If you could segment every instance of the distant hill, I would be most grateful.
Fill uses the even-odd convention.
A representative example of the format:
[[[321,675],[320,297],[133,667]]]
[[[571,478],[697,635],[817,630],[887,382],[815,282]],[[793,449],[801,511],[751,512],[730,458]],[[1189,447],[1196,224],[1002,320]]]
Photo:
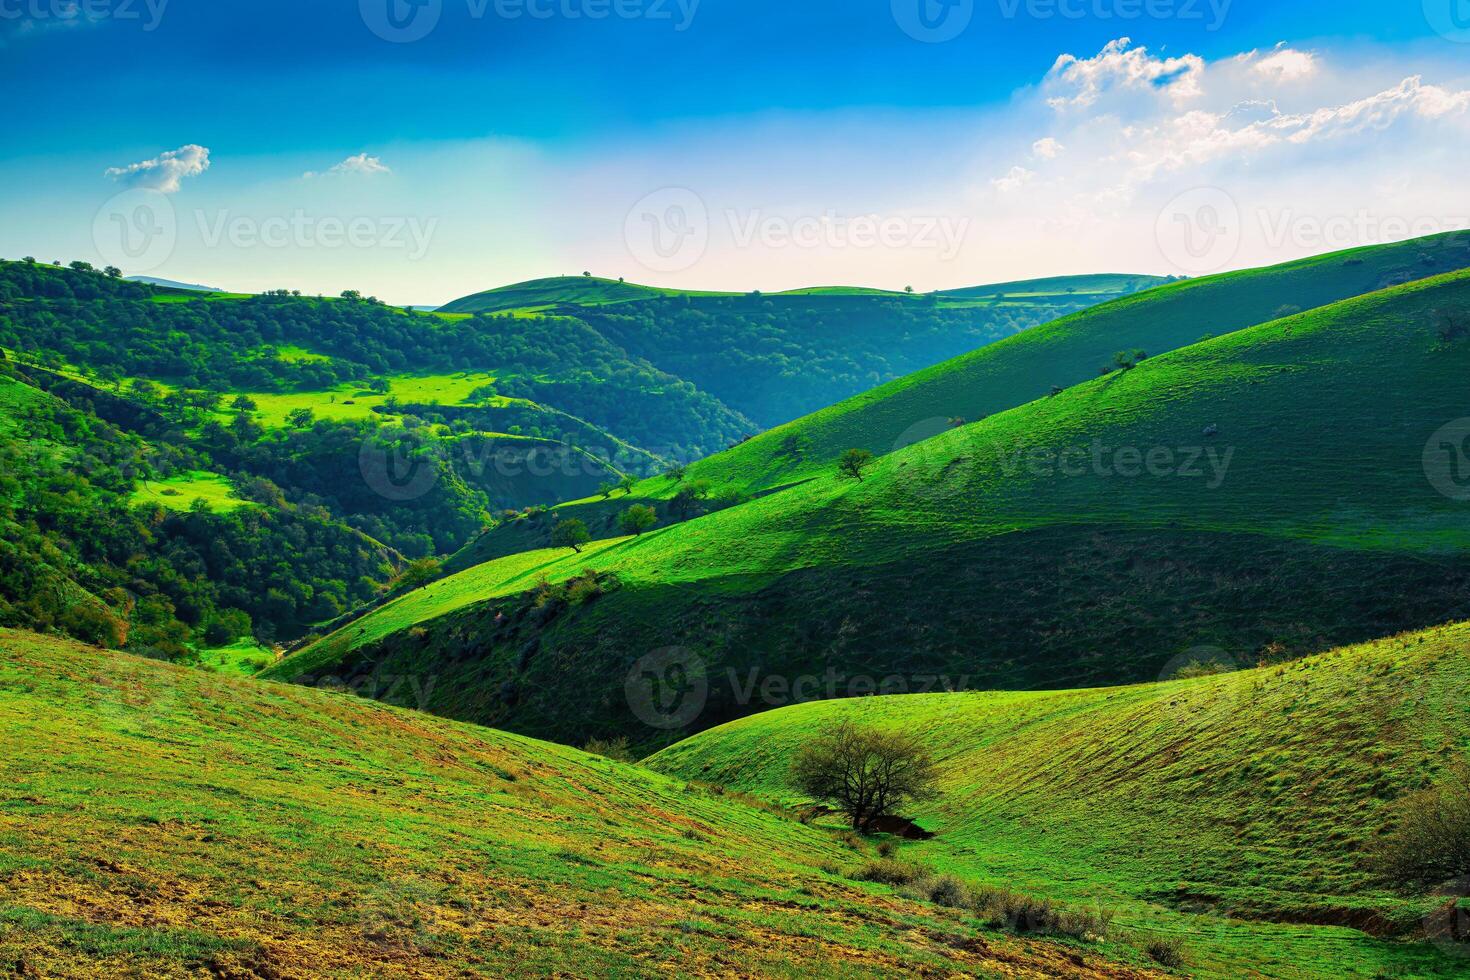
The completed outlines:
[[[136,282],[174,289],[211,293],[221,293],[226,291],[215,287],[186,283],[146,276],[130,276],[124,278],[128,281]]]
[[[587,977],[820,975],[878,980],[902,974],[1139,980],[1160,976],[1142,951],[1151,933],[1088,943],[1085,961],[1072,944],[1008,935],[849,874],[876,855],[871,845],[722,792],[579,751],[376,705],[348,695],[233,679],[0,629],[0,733],[11,778],[0,785],[0,812],[25,815],[24,848],[9,852],[0,955],[35,976],[438,978],[551,974]]]
[[[1014,292],[979,289],[974,295],[912,294],[855,287],[818,287],[771,294],[678,291],[592,278],[545,279],[496,289],[446,305],[446,314],[551,315],[575,317],[619,347],[708,392],[762,427],[772,427],[909,373],[1096,304],[1163,282],[1152,277],[1088,276],[1015,284]]]
[[[747,681],[839,672],[872,677],[963,676],[972,687],[1081,687],[1149,678],[1181,650],[1212,644],[1242,657],[1307,655],[1334,646],[1470,615],[1470,537],[1461,502],[1426,476],[1426,447],[1440,429],[1465,414],[1459,379],[1470,366],[1470,337],[1449,327],[1470,312],[1470,270],[1398,286],[1196,343],[892,452],[857,480],[841,477],[831,460],[798,485],[633,539],[607,538],[580,555],[555,550],[507,557],[460,572],[411,599],[419,608],[385,609],[310,647],[273,671],[281,679],[431,670],[452,679],[431,706],[438,711],[552,738],[622,733],[652,745],[670,734],[644,727],[616,691],[641,653],[683,647],[710,671],[709,703],[687,726],[695,730],[775,705],[748,693]],[[588,571],[602,578],[564,595],[544,589]]]
[[[916,694],[815,703],[766,713],[704,733],[655,755],[648,764],[673,776],[711,781],[790,806],[801,802],[788,783],[789,760],[824,727],[842,718],[914,735],[944,762],[943,794],[909,813],[937,837],[903,845],[902,857],[1000,887],[1019,883],[1073,902],[1101,901],[1113,906],[1124,929],[1136,923],[1187,936],[1191,976],[1462,977],[1464,961],[1447,950],[1397,939],[1418,936],[1424,916],[1454,899],[1394,892],[1372,874],[1366,857],[1390,820],[1385,804],[1440,778],[1470,740],[1470,708],[1461,694],[1470,682],[1470,625],[1456,625],[1335,651],[1293,664],[1128,688],[1035,693]]]

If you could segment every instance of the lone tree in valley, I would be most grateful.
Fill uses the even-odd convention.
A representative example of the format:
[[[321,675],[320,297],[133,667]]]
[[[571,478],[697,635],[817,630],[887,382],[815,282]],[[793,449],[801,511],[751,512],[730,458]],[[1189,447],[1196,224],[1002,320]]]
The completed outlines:
[[[620,526],[624,533],[639,536],[646,531],[652,528],[657,522],[657,516],[655,510],[651,507],[643,505],[633,505],[621,515]]]
[[[580,519],[573,518],[560,522],[554,529],[552,539],[553,546],[571,548],[575,553],[580,553],[583,547],[591,541],[591,536],[586,524]]]
[[[931,799],[937,795],[938,770],[929,752],[909,734],[860,727],[845,719],[827,729],[799,751],[790,770],[791,782],[798,790],[813,799],[831,804],[848,817],[854,829],[867,833],[881,818],[892,816],[909,803]]]
[[[873,463],[874,456],[869,450],[853,448],[846,451],[839,461],[839,471],[845,476],[856,479],[861,482],[864,478],[864,473]]]

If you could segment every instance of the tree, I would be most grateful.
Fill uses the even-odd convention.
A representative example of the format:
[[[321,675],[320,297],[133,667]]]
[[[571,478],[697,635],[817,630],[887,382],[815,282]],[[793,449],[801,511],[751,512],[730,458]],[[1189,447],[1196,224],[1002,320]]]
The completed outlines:
[[[912,295],[915,291],[913,286],[910,285],[905,287],[905,292]]]
[[[616,489],[622,491],[625,496],[631,495],[636,485],[636,481],[632,476],[624,475],[617,484]]]
[[[908,804],[936,797],[939,772],[930,753],[909,734],[861,727],[846,719],[826,729],[798,752],[790,771],[792,785],[812,799],[833,805],[848,817],[854,830],[869,831],[880,818],[893,815]]]
[[[560,522],[553,531],[552,542],[554,547],[570,547],[575,553],[580,553],[583,547],[591,541],[591,536],[586,524],[580,519],[572,518]]]
[[[441,565],[439,561],[433,558],[424,558],[412,561],[394,583],[395,589],[405,592],[410,592],[420,588],[424,588],[439,577],[441,570]]]
[[[854,448],[846,451],[839,461],[839,472],[845,476],[856,479],[861,482],[864,478],[864,473],[872,464],[874,457],[869,450]]]
[[[232,408],[241,412],[252,412],[258,409],[257,403],[250,397],[242,394],[235,397],[232,403]]]
[[[682,519],[688,519],[696,515],[701,508],[701,503],[709,497],[711,488],[708,481],[698,480],[682,485],[671,501],[670,506],[671,511]]]
[[[624,533],[639,536],[646,531],[652,528],[657,522],[657,516],[655,510],[651,507],[643,505],[633,505],[621,515],[620,526]]]
[[[308,408],[300,408],[291,411],[287,417],[287,422],[290,427],[299,429],[310,427],[315,419],[314,412]]]
[[[1470,877],[1470,763],[1456,762],[1438,785],[1406,795],[1388,807],[1393,823],[1391,831],[1377,846],[1374,861],[1379,871],[1397,885],[1413,887],[1433,887],[1452,880]]]
[[[122,271],[118,268],[114,266],[107,266],[104,270],[105,275],[109,278],[114,279],[120,279],[122,276]]]
[[[617,488],[617,485],[611,482],[604,482],[599,485],[598,492],[603,499],[608,499]]]

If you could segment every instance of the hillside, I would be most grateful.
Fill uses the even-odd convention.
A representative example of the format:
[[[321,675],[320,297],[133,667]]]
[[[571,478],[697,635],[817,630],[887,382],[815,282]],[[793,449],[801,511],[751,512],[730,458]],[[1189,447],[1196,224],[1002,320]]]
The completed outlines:
[[[21,976],[275,977],[654,976],[967,975],[1096,978],[1161,975],[1110,961],[1144,962],[1137,950],[1117,942],[1059,945],[983,931],[969,917],[849,880],[840,869],[859,863],[870,848],[727,794],[577,751],[367,703],[348,696],[215,676],[0,630],[0,725],[6,750],[0,794],[0,961]]]
[[[675,776],[716,782],[795,803],[786,778],[792,754],[815,732],[840,716],[915,734],[935,752],[944,769],[942,796],[911,814],[938,837],[904,844],[902,855],[968,877],[1118,907],[1122,923],[1143,922],[1188,938],[1194,971],[1203,975],[1286,977],[1464,976],[1464,961],[1431,947],[1368,938],[1417,934],[1423,914],[1449,900],[1394,893],[1368,873],[1365,854],[1386,825],[1385,803],[1438,778],[1449,763],[1470,751],[1470,712],[1461,693],[1470,682],[1470,626],[1460,625],[1333,652],[1290,665],[1162,684],[1092,691],[912,695],[808,704],[768,713],[704,733],[652,757],[651,766]]]
[[[634,539],[610,540],[579,556],[566,550],[501,559],[463,571],[424,590],[421,629],[379,629],[392,606],[312,646],[275,668],[280,679],[430,672],[448,679],[432,709],[558,740],[621,733],[649,746],[790,700],[789,678],[800,675],[947,677],[968,687],[1074,687],[1151,679],[1179,652],[1207,643],[1243,659],[1285,659],[1455,618],[1470,618],[1470,536],[1459,500],[1426,472],[1426,443],[1464,411],[1459,380],[1470,367],[1470,336],[1443,326],[1470,308],[1470,271],[1393,288],[1186,347],[888,455],[856,481],[828,469],[801,485]],[[663,728],[648,728],[622,697],[623,682],[640,655],[673,647],[686,649],[709,682],[703,711]],[[557,587],[590,568],[600,580]]]
[[[853,287],[818,287],[771,294],[756,292],[741,294],[675,291],[591,278],[550,279],[510,286],[451,303],[446,312],[508,313],[520,316],[553,314],[577,318],[619,348],[707,392],[762,427],[776,426],[883,383],[1100,302],[1163,282],[1153,277],[1091,276],[1012,284],[1012,295],[978,288],[963,295],[917,295]],[[697,457],[663,453],[684,463]]]

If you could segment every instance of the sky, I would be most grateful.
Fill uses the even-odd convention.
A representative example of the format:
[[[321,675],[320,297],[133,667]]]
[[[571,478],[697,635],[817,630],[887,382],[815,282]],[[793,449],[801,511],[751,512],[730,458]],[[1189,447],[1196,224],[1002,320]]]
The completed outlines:
[[[813,285],[863,285],[923,291],[1042,276],[1104,272],[1199,275],[1470,226],[1470,0],[806,0],[0,0],[0,85],[9,96],[0,140],[0,258],[80,259],[143,274],[243,291],[288,288],[331,295],[351,287],[396,303],[430,305],[519,280],[582,273],[675,287],[769,291]]]

